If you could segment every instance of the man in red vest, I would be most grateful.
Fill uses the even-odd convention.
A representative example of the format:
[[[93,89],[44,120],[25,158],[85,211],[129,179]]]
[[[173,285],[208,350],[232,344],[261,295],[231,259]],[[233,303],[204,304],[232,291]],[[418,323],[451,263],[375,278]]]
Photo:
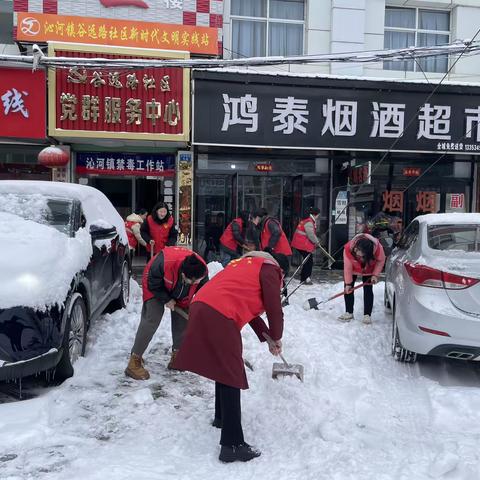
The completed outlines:
[[[247,461],[259,456],[260,452],[245,442],[241,422],[240,390],[249,388],[242,358],[242,350],[241,329],[248,323],[253,329],[261,342],[265,341],[263,333],[268,333],[274,342],[269,352],[277,356],[282,351],[283,317],[280,295],[284,270],[288,270],[288,261],[284,255],[255,251],[233,260],[206,285],[195,297],[191,305],[188,324],[183,343],[174,363],[175,368],[190,371],[215,381],[215,417],[212,425],[221,429],[221,450],[219,459],[224,462]],[[260,316],[265,311],[268,319],[268,328]]]
[[[252,215],[252,223],[257,226],[257,249],[265,251],[269,253],[279,253],[289,257],[293,254],[287,238],[278,220],[270,216],[265,208],[259,208]]]
[[[145,380],[150,377],[149,372],[144,368],[143,355],[160,324],[166,306],[171,310],[171,325],[173,345],[171,358],[167,368],[172,369],[173,362],[180,346],[187,321],[174,310],[176,306],[187,310],[194,295],[208,280],[208,273],[206,263],[199,255],[183,247],[165,247],[162,251],[149,261],[145,268],[142,279],[143,299],[143,304],[140,323],[136,335],[129,362],[125,371],[126,375],[137,380]]]
[[[160,252],[166,246],[172,246],[176,244],[177,238],[177,231],[174,225],[174,221],[169,211],[167,203],[162,202],[158,202],[153,208],[151,213],[141,227],[141,234],[147,245],[147,251],[151,251],[152,248],[155,255]]]
[[[225,267],[232,259],[239,258],[243,252],[242,249],[248,249],[245,238],[246,231],[249,219],[249,213],[246,211],[241,211],[239,217],[235,218],[227,227],[220,238],[221,263]]]

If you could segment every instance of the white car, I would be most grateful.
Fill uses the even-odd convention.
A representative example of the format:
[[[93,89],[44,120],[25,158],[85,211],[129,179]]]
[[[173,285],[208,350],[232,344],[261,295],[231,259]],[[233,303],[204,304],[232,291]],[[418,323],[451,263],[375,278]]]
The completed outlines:
[[[416,217],[405,230],[396,248],[387,260],[385,287],[385,305],[392,310],[393,317],[392,334],[392,354],[396,360],[404,362],[415,362],[418,354],[440,356],[465,360],[480,360],[480,214],[470,213],[432,214]]]

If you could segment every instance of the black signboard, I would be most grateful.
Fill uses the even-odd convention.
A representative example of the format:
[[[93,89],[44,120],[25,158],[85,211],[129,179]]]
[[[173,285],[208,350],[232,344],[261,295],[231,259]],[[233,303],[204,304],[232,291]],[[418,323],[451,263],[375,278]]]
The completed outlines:
[[[480,151],[480,88],[464,86],[441,86],[430,96],[435,85],[418,83],[297,77],[238,73],[194,72],[194,108],[193,143],[199,145],[225,145],[247,147],[293,148],[300,149],[389,150],[396,141],[392,151],[467,153],[471,154]]]

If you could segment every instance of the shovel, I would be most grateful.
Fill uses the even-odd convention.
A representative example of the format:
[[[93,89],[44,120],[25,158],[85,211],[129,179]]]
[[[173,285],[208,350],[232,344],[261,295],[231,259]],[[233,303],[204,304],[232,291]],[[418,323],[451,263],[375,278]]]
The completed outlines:
[[[281,353],[279,355],[283,362],[284,363],[274,363],[272,369],[272,378],[276,379],[283,376],[296,376],[303,383],[304,377],[304,366],[300,364],[289,364],[285,359]],[[263,336],[267,341],[270,346],[274,346],[276,344],[267,333],[263,332]]]
[[[311,298],[305,301],[303,305],[304,310],[308,310],[313,309],[318,310],[318,306],[326,303],[332,300],[345,295],[344,291],[332,296],[325,300],[319,301],[315,298]],[[352,292],[366,285],[370,285],[370,283],[366,282],[365,282],[353,287]]]
[[[173,310],[177,313],[183,318],[188,321],[189,317],[187,311],[177,306],[175,306]],[[244,359],[243,360],[244,364],[249,370],[254,371],[253,365],[248,360]]]

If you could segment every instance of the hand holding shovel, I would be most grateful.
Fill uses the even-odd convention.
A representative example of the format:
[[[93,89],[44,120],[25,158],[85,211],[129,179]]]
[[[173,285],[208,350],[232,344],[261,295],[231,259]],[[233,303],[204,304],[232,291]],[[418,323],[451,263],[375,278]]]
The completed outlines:
[[[276,379],[282,376],[296,376],[299,380],[303,382],[304,376],[304,369],[303,365],[297,364],[288,364],[281,352],[281,342],[279,346],[276,341],[275,343],[272,339],[267,333],[263,332],[263,337],[267,340],[269,347],[270,351],[274,356],[277,352],[284,363],[274,363],[272,369],[272,378]]]

